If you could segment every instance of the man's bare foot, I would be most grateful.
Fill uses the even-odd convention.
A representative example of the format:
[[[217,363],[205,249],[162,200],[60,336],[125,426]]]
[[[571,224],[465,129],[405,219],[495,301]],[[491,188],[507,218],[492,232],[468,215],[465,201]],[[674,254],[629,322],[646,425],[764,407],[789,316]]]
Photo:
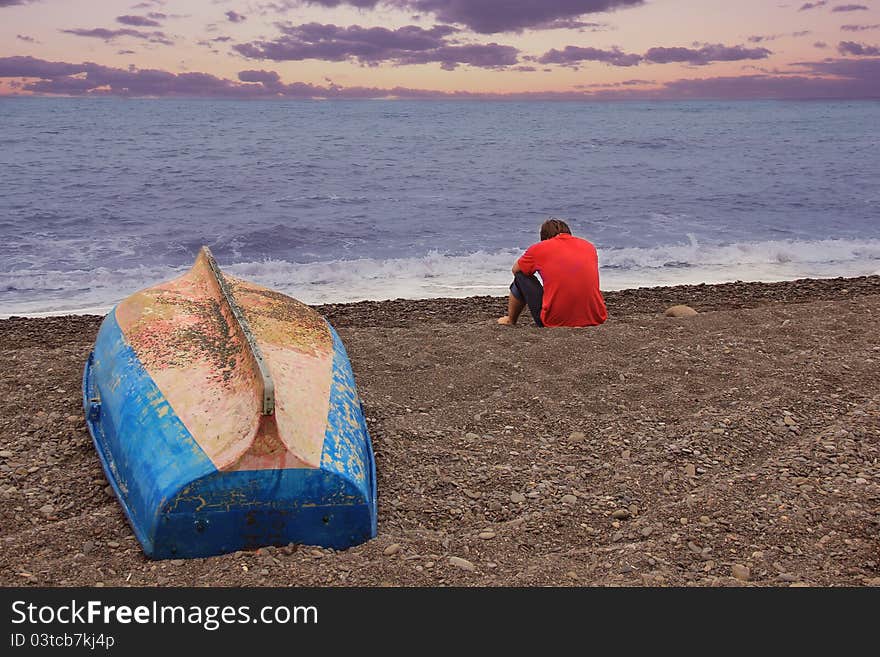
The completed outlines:
[[[503,325],[511,326],[516,325],[511,320],[509,316],[500,317],[497,321],[498,324]]]

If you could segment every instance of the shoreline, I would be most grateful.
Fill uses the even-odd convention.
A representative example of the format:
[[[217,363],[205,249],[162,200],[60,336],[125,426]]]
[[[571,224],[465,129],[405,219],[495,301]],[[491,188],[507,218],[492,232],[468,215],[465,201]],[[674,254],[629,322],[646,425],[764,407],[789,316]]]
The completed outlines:
[[[528,321],[513,330],[493,323],[504,311],[505,297],[387,301],[315,306],[338,330],[351,360],[376,455],[379,513],[377,538],[342,552],[292,544],[201,559],[150,562],[144,557],[109,486],[84,423],[80,387],[83,366],[103,318],[91,315],[0,319],[0,583],[9,586],[801,586],[880,586],[880,276],[645,288],[606,293],[610,320],[597,328],[535,330]],[[684,303],[700,311],[694,318],[664,318],[667,306]]]
[[[661,314],[669,306],[681,304],[689,305],[701,312],[755,307],[770,303],[805,303],[880,294],[880,275],[847,278],[815,279],[808,278],[777,282],[740,282],[633,288],[615,291],[603,291],[609,314],[609,320],[637,315]],[[421,320],[456,323],[485,320],[500,317],[506,310],[506,296],[475,296],[463,298],[403,299],[316,305],[312,306],[334,324],[338,323],[343,326],[371,322],[370,315],[375,315],[377,321],[406,325]]]
[[[674,300],[694,298],[694,303],[700,303],[700,299],[727,291],[735,292],[738,298],[726,294],[729,307],[746,307],[750,304],[776,300],[791,301],[798,298],[831,299],[843,289],[849,294],[871,294],[880,292],[880,274],[853,277],[813,278],[809,277],[778,281],[742,281],[672,285],[644,286],[613,290],[602,290],[608,306],[619,305],[629,309],[630,305],[640,299],[647,301],[668,299],[670,304],[687,302]],[[505,301],[505,296],[476,295],[456,297],[400,298],[376,300],[369,299],[335,303],[309,304],[323,314],[346,315],[346,309],[352,310],[379,306],[397,307],[403,312],[407,312],[410,308],[436,304],[443,304],[455,306],[468,305],[478,301],[481,306],[486,302]],[[102,317],[115,306],[109,306],[105,309],[77,309],[39,312],[35,313],[0,313],[0,321],[12,319],[44,319],[66,317]]]

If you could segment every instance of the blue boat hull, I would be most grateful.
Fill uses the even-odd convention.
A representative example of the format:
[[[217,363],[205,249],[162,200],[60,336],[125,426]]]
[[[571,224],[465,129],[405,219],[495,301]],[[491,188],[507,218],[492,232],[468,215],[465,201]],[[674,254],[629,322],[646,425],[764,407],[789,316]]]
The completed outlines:
[[[321,467],[253,470],[218,470],[175,413],[138,358],[111,312],[105,319],[83,374],[83,401],[89,429],[106,475],[146,555],[155,559],[201,557],[266,546],[296,543],[344,549],[376,536],[376,484],[373,451],[359,400],[354,395],[354,377],[343,346],[333,328],[333,374]]]

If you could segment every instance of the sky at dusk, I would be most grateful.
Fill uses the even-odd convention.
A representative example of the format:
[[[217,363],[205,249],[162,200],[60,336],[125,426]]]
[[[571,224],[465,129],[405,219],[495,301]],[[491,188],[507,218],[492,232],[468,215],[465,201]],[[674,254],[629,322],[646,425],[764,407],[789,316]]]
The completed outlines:
[[[880,98],[880,0],[792,2],[765,0],[191,0],[102,1],[86,0],[0,0],[0,95],[16,94],[227,97],[232,98],[380,98],[395,97],[663,99],[717,98],[846,99]]]

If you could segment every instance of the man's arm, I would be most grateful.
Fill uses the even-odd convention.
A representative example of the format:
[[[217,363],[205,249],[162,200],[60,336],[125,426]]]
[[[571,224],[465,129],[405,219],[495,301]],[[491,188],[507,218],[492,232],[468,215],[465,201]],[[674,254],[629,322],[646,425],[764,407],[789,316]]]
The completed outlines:
[[[523,255],[515,262],[512,268],[513,275],[520,272],[526,275],[533,275],[536,271],[538,269],[535,257],[535,244],[527,249]]]

